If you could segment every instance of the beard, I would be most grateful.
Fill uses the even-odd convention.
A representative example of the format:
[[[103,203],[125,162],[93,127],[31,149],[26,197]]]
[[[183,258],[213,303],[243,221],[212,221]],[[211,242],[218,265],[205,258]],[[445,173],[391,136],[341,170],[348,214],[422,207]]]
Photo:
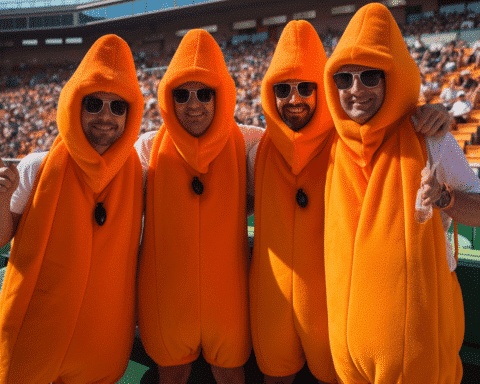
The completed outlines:
[[[309,105],[305,103],[301,103],[299,104],[285,104],[282,108],[280,115],[283,121],[290,129],[294,131],[298,131],[304,127],[310,121],[313,114],[314,110],[312,111]],[[288,112],[288,108],[303,108],[302,112],[298,114],[292,114]]]

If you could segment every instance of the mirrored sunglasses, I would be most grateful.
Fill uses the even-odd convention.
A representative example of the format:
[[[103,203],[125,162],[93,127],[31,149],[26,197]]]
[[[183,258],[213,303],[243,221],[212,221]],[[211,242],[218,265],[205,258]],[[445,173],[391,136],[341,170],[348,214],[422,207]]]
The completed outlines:
[[[173,97],[176,102],[180,104],[184,104],[188,102],[192,93],[196,94],[196,97],[199,102],[204,103],[210,102],[212,98],[215,94],[215,90],[210,88],[202,88],[197,90],[177,89],[173,90]]]
[[[317,87],[316,83],[312,82],[303,82],[296,84],[282,83],[278,83],[274,85],[274,92],[276,97],[282,99],[288,98],[292,91],[292,89],[296,88],[298,93],[301,97],[310,97],[314,91]]]
[[[100,113],[104,106],[104,104],[108,104],[110,109],[111,113],[117,116],[121,116],[125,114],[125,113],[128,108],[128,103],[122,100],[103,100],[97,97],[85,96],[82,102],[85,107],[86,111],[91,114],[96,114]]]
[[[342,90],[346,90],[352,87],[354,78],[358,76],[361,82],[364,86],[369,88],[376,87],[379,83],[381,79],[385,79],[385,75],[383,71],[375,69],[373,70],[367,70],[359,72],[343,72],[335,73],[333,76],[337,89]]]

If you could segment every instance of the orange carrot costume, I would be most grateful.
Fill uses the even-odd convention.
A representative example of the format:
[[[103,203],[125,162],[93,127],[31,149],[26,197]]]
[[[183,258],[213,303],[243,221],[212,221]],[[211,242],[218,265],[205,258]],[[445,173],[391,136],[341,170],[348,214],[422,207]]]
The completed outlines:
[[[332,56],[327,63],[325,73],[325,86],[328,104],[338,133],[333,146],[326,183],[325,244],[325,262],[330,343],[336,370],[342,383],[366,384],[461,383],[462,367],[458,352],[461,346],[464,332],[463,306],[460,288],[455,273],[450,272],[447,264],[442,225],[438,210],[434,210],[433,219],[419,225],[414,218],[416,192],[420,184],[420,173],[427,160],[424,138],[414,132],[409,119],[418,99],[420,80],[419,72],[406,47],[399,29],[388,9],[381,4],[369,4],[360,9],[352,19]],[[383,104],[374,117],[362,126],[349,119],[342,109],[332,75],[347,63],[380,68],[385,72],[386,93]]]
[[[16,234],[0,299],[0,383],[113,383],[121,377],[127,365],[133,340],[135,324],[135,281],[137,254],[141,228],[142,202],[142,176],[140,162],[133,146],[137,137],[143,110],[143,98],[139,88],[132,56],[127,43],[115,35],[108,35],[99,39],[91,48],[72,77],[62,90],[59,101],[57,119],[60,134],[43,162],[30,200],[23,214]],[[83,96],[97,91],[116,93],[129,103],[128,115],[124,134],[101,157],[89,144],[82,130],[80,115]],[[108,215],[103,226],[99,226],[94,219],[94,208],[101,201]]]
[[[327,107],[323,87],[323,72],[326,56],[319,38],[313,27],[306,21],[292,21],[285,27],[268,70],[262,84],[262,102],[267,123],[267,128],[257,151],[255,167],[255,239],[250,278],[250,305],[253,343],[258,365],[263,373],[272,376],[287,376],[298,372],[307,360],[310,370],[319,380],[335,382],[335,373],[329,347],[328,337],[324,272],[323,247],[324,192],[326,171],[334,131],[332,119]],[[317,103],[315,113],[306,126],[295,132],[283,122],[276,107],[273,85],[289,79],[298,79],[317,83]]]
[[[251,351],[248,321],[246,233],[246,157],[243,137],[233,118],[236,99],[235,85],[227,70],[220,48],[211,35],[202,30],[192,30],[183,38],[159,86],[158,97],[164,123],[155,138],[152,149],[147,181],[146,218],[139,273],[139,324],[142,340],[148,354],[161,366],[172,366],[190,363],[199,356],[201,349],[207,362],[220,367],[229,368],[243,366]],[[215,116],[208,130],[198,138],[191,135],[181,126],[175,114],[172,89],[188,81],[199,81],[215,90]]]

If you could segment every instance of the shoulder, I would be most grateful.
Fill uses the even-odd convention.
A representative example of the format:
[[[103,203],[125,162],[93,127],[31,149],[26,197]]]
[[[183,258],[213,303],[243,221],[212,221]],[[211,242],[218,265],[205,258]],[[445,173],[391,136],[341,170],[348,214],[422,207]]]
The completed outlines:
[[[17,166],[20,176],[25,173],[34,174],[34,178],[48,152],[40,152],[36,153],[32,153],[26,156],[21,160]]]
[[[250,148],[251,148],[255,146],[259,142],[265,131],[263,128],[255,126],[245,125],[239,124],[238,126],[243,136],[247,150],[247,153]]]
[[[153,143],[155,137],[158,131],[154,130],[156,131],[150,131],[143,134],[138,138],[134,146],[137,150],[137,152],[139,148],[144,148],[151,147]]]
[[[138,138],[134,146],[142,163],[146,160],[148,164],[148,162],[155,137],[158,131],[152,131],[145,133]]]
[[[38,153],[32,153],[23,158],[17,166],[20,179],[19,186],[12,196],[11,200],[10,209],[12,213],[22,214],[28,201],[33,188],[34,183],[42,163],[48,152],[42,152]]]

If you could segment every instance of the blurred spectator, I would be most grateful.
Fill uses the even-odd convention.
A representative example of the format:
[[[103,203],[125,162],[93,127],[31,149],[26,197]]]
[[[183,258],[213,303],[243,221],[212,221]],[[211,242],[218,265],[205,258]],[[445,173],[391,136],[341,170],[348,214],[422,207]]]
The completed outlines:
[[[479,84],[476,80],[471,77],[471,73],[470,70],[463,70],[460,74],[460,75],[457,80],[457,84],[460,88],[462,90],[467,94],[467,96],[471,95],[472,93],[478,85]]]
[[[454,118],[457,123],[464,123],[468,122],[472,108],[471,101],[467,100],[465,91],[462,90],[457,92],[457,101],[454,102],[450,111]]]
[[[441,89],[441,81],[437,74],[432,75],[430,80],[427,81],[424,75],[421,73],[421,79],[420,98],[422,102],[428,103],[432,100],[434,96],[439,96]]]
[[[454,102],[455,102],[456,98],[457,91],[455,85],[456,81],[455,78],[451,78],[449,82],[442,90],[439,97],[440,97],[442,104],[449,109],[450,109]]]

